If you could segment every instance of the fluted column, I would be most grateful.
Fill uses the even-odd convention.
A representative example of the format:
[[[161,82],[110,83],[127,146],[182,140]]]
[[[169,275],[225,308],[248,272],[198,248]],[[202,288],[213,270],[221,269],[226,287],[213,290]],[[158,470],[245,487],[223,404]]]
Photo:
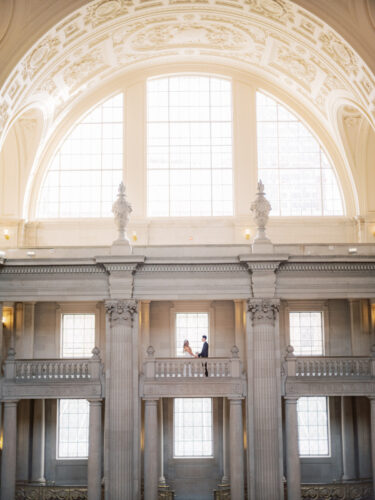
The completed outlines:
[[[31,479],[34,482],[38,482],[45,483],[45,473],[44,469],[45,459],[45,400],[41,399],[34,400],[33,413],[32,449],[32,456]]]
[[[281,434],[280,429],[281,422],[279,382],[277,370],[280,370],[280,361],[276,354],[278,348],[276,343],[275,322],[279,309],[279,301],[274,299],[249,299],[248,308],[252,325],[252,338],[248,340],[252,357],[249,384],[251,388],[249,395],[252,399],[251,409],[253,420],[253,432],[252,441],[253,451],[254,499],[259,500],[279,500],[282,492],[282,473],[281,468],[280,445]]]
[[[101,465],[102,451],[102,400],[89,400],[89,442],[88,465],[88,500],[101,500],[101,487],[102,469]]]
[[[285,410],[286,432],[286,455],[287,477],[287,488],[288,500],[300,500],[301,496],[301,478],[300,463],[298,441],[298,428],[297,405],[298,398],[285,398]]]
[[[375,398],[370,398],[371,416],[371,445],[372,467],[373,487],[374,495],[375,493]]]
[[[230,473],[231,495],[231,500],[244,500],[244,451],[243,430],[242,407],[242,399],[236,398],[234,399],[229,399],[230,411]]]
[[[136,334],[134,330],[138,325],[137,304],[136,300],[115,300],[106,302],[107,320],[107,337],[106,341],[107,351],[106,394],[106,427],[105,431],[106,441],[105,449],[106,459],[105,477],[106,499],[111,500],[120,500],[137,498],[136,484],[135,477],[138,472],[138,462],[136,456],[136,448],[138,444],[138,412],[137,408],[138,394],[138,375]]]
[[[145,399],[145,413],[144,464],[144,498],[148,500],[157,500],[158,496],[158,420],[157,416],[158,408],[158,399]]]
[[[159,444],[159,462],[160,460],[159,469],[159,485],[163,486],[166,483],[164,473],[164,440],[163,407],[163,400],[162,397],[159,401],[158,410],[158,422]]]
[[[341,396],[341,412],[342,446],[343,468],[343,480],[351,480],[356,478],[355,455],[355,440],[353,414],[353,401],[351,396]]]
[[[229,413],[228,409],[229,403],[227,399],[223,397],[223,472],[222,483],[227,485],[230,481],[230,460],[229,456],[230,450],[229,424]]]
[[[2,455],[1,474],[1,500],[11,500],[15,498],[16,474],[16,452],[17,430],[17,405],[18,401],[4,401],[4,410],[3,433],[4,438]]]

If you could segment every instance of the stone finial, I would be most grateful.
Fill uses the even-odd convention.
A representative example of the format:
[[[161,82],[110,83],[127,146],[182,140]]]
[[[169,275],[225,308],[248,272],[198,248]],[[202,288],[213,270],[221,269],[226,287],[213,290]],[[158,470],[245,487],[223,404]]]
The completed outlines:
[[[150,345],[149,347],[148,345],[147,351],[146,349],[147,355],[149,358],[153,358],[155,353],[155,351],[154,347]]]
[[[288,358],[295,357],[294,352],[294,347],[292,345],[288,345],[286,349],[287,353],[286,358]]]
[[[91,351],[93,355],[92,358],[94,360],[100,360],[100,349],[96,346],[91,350],[93,351]]]
[[[7,355],[7,360],[14,360],[15,358],[16,352],[14,348],[12,347],[11,346],[8,350]]]
[[[265,197],[264,186],[260,179],[257,186],[257,191],[256,198],[249,208],[257,225],[257,234],[254,239],[253,244],[264,244],[268,245],[271,243],[265,232],[266,226],[271,209],[271,205]]]
[[[131,247],[128,239],[126,233],[127,226],[129,221],[129,217],[132,211],[132,206],[128,201],[126,197],[125,186],[122,181],[119,186],[118,191],[117,198],[112,207],[112,211],[114,215],[115,222],[117,226],[118,234],[118,239],[114,241],[113,245],[121,245],[127,248],[131,251]]]
[[[231,349],[232,358],[239,358],[239,348],[235,345],[233,345],[233,347]]]

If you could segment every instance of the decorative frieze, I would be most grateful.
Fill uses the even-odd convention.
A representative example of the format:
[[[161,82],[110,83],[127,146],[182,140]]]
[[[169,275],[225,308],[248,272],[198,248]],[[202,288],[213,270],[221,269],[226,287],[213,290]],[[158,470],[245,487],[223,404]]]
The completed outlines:
[[[274,324],[276,318],[279,311],[280,301],[276,299],[248,299],[248,310],[250,313],[253,324],[260,324],[265,323]]]
[[[121,300],[107,301],[105,304],[106,312],[108,316],[110,323],[112,327],[121,324],[126,324],[132,326],[134,316],[137,312],[137,301],[133,299],[128,300]]]

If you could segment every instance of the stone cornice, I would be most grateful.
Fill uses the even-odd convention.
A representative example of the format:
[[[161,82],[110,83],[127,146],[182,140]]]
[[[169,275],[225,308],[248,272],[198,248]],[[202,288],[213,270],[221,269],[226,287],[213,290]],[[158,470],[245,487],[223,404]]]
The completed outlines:
[[[349,272],[362,272],[375,271],[375,262],[327,262],[301,262],[295,263],[291,262],[287,262],[280,265],[279,272]]]

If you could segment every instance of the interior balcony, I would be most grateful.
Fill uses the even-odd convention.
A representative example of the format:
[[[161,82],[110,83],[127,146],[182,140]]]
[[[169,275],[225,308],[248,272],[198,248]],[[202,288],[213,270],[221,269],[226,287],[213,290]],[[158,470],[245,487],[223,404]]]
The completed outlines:
[[[179,397],[245,397],[246,391],[246,379],[236,345],[231,350],[231,357],[189,358],[155,357],[155,351],[151,345],[147,351],[147,357],[144,362],[140,382],[140,397],[168,397],[172,398]]]
[[[375,346],[372,347],[370,356],[328,356],[295,356],[293,346],[288,346],[285,361],[282,365],[283,385],[283,393],[284,397],[317,396],[321,395],[328,396],[360,396],[373,397],[375,390]]]

